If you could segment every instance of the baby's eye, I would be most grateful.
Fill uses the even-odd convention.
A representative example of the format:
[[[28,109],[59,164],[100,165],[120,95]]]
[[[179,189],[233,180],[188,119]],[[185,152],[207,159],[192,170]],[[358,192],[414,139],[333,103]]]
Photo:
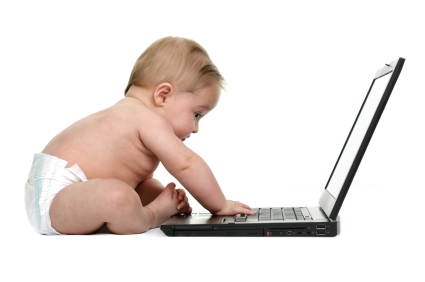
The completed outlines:
[[[201,115],[197,113],[193,114],[195,115],[195,119],[198,119]]]

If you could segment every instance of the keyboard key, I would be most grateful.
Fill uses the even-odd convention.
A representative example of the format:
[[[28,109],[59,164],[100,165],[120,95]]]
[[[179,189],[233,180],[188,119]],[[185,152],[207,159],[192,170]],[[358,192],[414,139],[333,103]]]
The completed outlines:
[[[236,222],[245,222],[247,218],[247,215],[243,214],[239,214],[234,217]]]
[[[265,214],[270,214],[270,208],[261,208],[260,211],[260,213]]]
[[[291,219],[296,219],[294,212],[292,208],[283,208],[283,214],[284,220]]]
[[[301,211],[306,221],[307,220],[312,220],[311,216],[307,208],[301,208]]]
[[[247,219],[246,221],[255,222],[259,220],[259,215],[257,214],[255,215],[249,215],[248,214]]]
[[[273,208],[275,209],[272,209],[273,220],[283,220],[282,209],[278,208]]]
[[[270,208],[261,208],[260,211],[261,215],[260,213],[259,218],[260,222],[262,219],[263,221],[266,220],[270,220],[271,218]]]

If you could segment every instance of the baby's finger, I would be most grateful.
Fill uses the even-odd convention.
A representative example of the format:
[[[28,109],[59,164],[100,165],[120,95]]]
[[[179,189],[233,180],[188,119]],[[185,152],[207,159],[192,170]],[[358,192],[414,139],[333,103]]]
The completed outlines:
[[[192,207],[189,206],[189,209],[187,210],[185,214],[190,215],[192,212]]]
[[[244,214],[253,215],[257,214],[256,212],[246,208],[241,207],[237,207],[236,210],[238,213],[239,214]]]

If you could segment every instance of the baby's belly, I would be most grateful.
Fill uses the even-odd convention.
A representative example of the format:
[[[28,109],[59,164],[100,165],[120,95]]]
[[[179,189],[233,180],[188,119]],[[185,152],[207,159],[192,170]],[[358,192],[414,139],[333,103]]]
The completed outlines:
[[[77,163],[86,176],[88,180],[96,178],[113,178],[118,179],[130,185],[131,187],[136,188],[139,183],[146,179],[149,175],[153,173],[158,166],[159,160],[154,156],[148,155],[134,148],[134,150],[124,150],[118,153],[106,153],[107,150],[100,152],[103,150],[82,150],[81,148],[78,150],[68,150],[62,153],[56,152],[42,151],[44,153],[52,155],[69,162],[66,167],[70,167]]]

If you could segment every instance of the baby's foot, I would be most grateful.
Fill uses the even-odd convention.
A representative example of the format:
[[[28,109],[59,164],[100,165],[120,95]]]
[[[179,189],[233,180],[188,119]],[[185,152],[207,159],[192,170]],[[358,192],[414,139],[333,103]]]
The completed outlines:
[[[168,218],[177,213],[177,206],[180,201],[178,198],[178,194],[175,190],[176,185],[173,183],[169,183],[165,189],[162,192],[155,200],[144,208],[148,209],[153,217],[151,228],[157,227],[167,220]]]

